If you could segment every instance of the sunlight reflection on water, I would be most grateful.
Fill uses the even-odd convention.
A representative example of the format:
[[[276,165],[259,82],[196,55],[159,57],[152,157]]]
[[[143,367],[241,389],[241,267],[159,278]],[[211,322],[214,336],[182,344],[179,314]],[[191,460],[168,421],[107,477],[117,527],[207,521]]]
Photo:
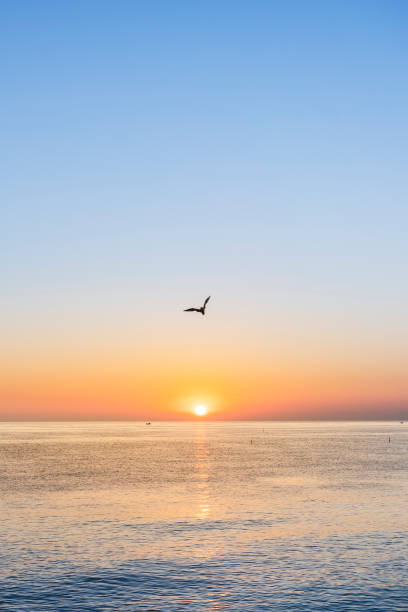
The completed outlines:
[[[194,440],[195,444],[196,463],[195,464],[197,485],[197,510],[196,517],[199,519],[205,519],[209,517],[211,508],[210,499],[209,479],[210,459],[208,447],[207,432],[205,426],[199,426],[196,431],[196,435]]]

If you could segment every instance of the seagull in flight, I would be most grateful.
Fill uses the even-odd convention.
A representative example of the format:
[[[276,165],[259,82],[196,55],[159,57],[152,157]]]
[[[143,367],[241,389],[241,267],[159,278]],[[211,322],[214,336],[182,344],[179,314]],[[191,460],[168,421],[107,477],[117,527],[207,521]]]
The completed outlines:
[[[198,312],[204,315],[205,313],[206,306],[211,296],[208,296],[205,301],[202,307],[198,308],[189,308],[184,310],[184,312]]]

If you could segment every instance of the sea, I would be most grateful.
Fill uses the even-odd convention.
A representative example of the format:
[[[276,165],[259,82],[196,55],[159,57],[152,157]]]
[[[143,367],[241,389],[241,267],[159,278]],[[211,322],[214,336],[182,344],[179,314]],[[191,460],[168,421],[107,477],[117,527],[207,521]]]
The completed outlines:
[[[0,423],[0,609],[10,611],[230,611],[408,611],[408,424],[395,422],[178,422],[46,422]]]

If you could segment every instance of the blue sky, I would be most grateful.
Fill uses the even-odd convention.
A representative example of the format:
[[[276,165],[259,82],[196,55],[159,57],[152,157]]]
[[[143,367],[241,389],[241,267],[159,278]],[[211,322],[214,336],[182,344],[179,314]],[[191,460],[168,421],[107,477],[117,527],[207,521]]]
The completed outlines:
[[[0,43],[2,142],[2,219],[5,361],[18,344],[17,354],[45,352],[54,330],[64,328],[58,348],[63,355],[66,339],[81,330],[77,350],[85,354],[93,336],[109,335],[109,352],[121,349],[134,313],[142,327],[141,356],[149,343],[174,342],[166,330],[175,325],[174,334],[188,344],[191,333],[172,321],[172,311],[215,293],[222,315],[214,332],[218,337],[223,326],[240,330],[242,347],[273,330],[281,343],[297,344],[301,352],[325,338],[319,350],[334,359],[339,347],[351,356],[364,343],[368,372],[373,354],[392,370],[408,356],[404,343],[408,339],[406,319],[407,139],[407,8],[405,2],[78,2],[2,2]]]

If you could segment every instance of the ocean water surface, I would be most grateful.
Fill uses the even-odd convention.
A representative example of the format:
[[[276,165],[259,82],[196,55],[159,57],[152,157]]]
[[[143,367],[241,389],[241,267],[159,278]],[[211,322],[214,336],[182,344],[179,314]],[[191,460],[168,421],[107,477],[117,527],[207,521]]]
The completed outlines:
[[[0,423],[0,609],[19,612],[88,610],[97,611],[127,610],[199,611],[227,610],[250,611],[260,610],[317,611],[326,610],[375,611],[408,610],[408,423],[257,423],[125,423],[100,422],[96,423]]]

